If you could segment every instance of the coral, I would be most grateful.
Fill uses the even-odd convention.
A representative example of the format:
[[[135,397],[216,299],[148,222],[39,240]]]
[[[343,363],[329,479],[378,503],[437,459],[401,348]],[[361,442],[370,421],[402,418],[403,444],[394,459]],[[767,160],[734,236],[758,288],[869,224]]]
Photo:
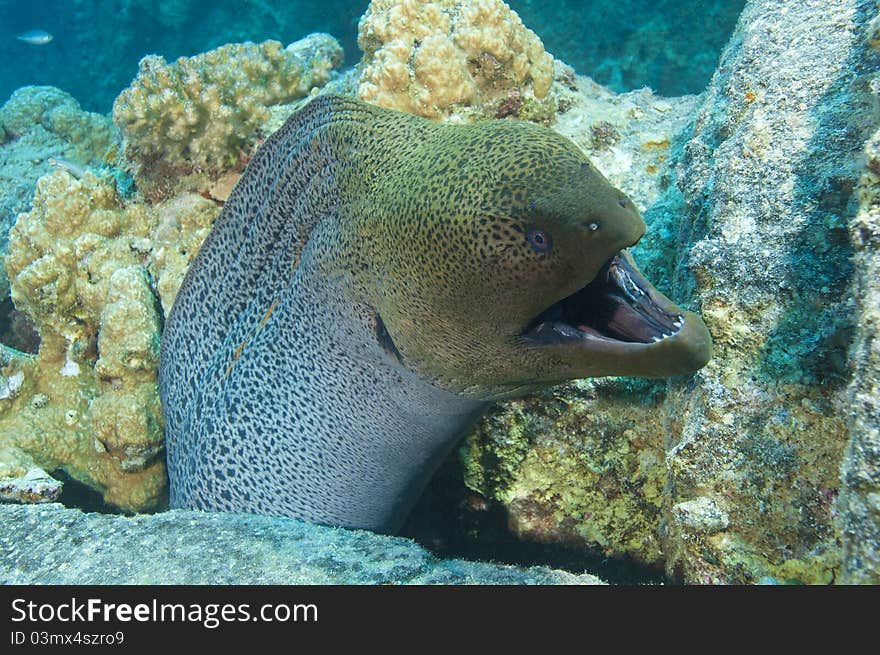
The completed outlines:
[[[199,228],[218,213],[216,203],[195,195],[156,206],[123,203],[112,177],[100,178],[87,171],[79,180],[62,170],[39,180],[32,212],[21,214],[11,233],[6,263],[14,303],[37,324],[41,339],[36,357],[5,350],[2,373],[6,393],[0,393],[0,452],[5,452],[3,478],[17,478],[34,465],[50,472],[60,469],[73,478],[101,492],[109,504],[130,511],[154,508],[163,500],[166,482],[164,466],[163,422],[155,385],[162,315],[153,280],[157,280],[172,298],[182,277],[178,271],[196,252],[207,229]],[[192,251],[156,260],[153,251],[171,247],[160,240],[160,249],[154,246],[161,225],[176,225],[180,244]]]
[[[207,202],[202,196],[194,194],[183,194],[156,206],[157,225],[153,236],[149,267],[154,276],[157,290],[165,316],[169,312],[185,275],[200,246],[209,233],[214,220],[219,212],[219,207],[213,202]]]
[[[66,144],[66,150],[55,154],[84,164],[100,160],[115,140],[112,126],[107,118],[98,114],[83,111],[78,103],[72,96],[54,87],[42,86],[29,86],[18,89],[0,109],[0,121],[6,134],[6,140],[14,140],[26,137],[33,142],[46,141],[46,135],[34,136],[30,133],[36,130],[53,135]]]
[[[0,252],[5,250],[8,232],[18,213],[29,210],[37,179],[53,170],[52,161],[80,167],[100,167],[116,142],[116,135],[111,121],[105,116],[82,111],[77,101],[67,93],[53,87],[30,86],[18,89],[0,109]],[[1,274],[0,297],[5,296],[5,274]]]
[[[523,105],[528,107],[529,117],[535,120],[549,119],[555,110],[555,101],[550,89],[554,74],[554,60],[544,49],[538,37],[524,26],[516,13],[500,0],[437,0],[426,2],[415,0],[373,0],[359,23],[358,43],[364,53],[360,66],[359,98],[375,104],[437,119],[451,116],[492,117],[499,115],[521,115]],[[510,93],[516,94],[513,105]]]
[[[254,145],[259,128],[270,118],[268,107],[291,102],[308,94],[310,90],[327,82],[332,69],[342,62],[342,49],[334,38],[325,34],[313,34],[284,48],[277,42],[230,44],[190,58],[182,57],[170,65],[158,55],[142,58],[137,78],[114,102],[113,119],[124,135],[126,158],[136,163],[135,178],[142,192],[166,197],[172,194],[164,186],[181,174],[196,171],[215,173],[228,169]]]

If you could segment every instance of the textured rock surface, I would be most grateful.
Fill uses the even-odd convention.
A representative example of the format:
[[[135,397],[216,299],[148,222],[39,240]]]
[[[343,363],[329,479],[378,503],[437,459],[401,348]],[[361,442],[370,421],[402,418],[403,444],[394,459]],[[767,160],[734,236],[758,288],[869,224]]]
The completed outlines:
[[[359,98],[375,104],[431,118],[447,118],[453,115],[466,118],[514,115],[533,120],[549,119],[555,109],[555,100],[550,92],[554,74],[554,60],[544,49],[539,38],[524,26],[516,13],[500,0],[435,0],[428,2],[413,0],[373,0],[360,22],[358,44],[365,53],[360,65]]]
[[[877,15],[877,3],[858,0],[808,0],[795,5],[777,0],[758,0],[748,3],[704,101],[678,170],[685,207],[678,290],[695,295],[716,341],[716,358],[692,380],[673,384],[669,390],[667,459],[669,474],[667,509],[671,512],[682,502],[711,502],[729,516],[729,525],[708,535],[668,516],[666,540],[667,568],[690,582],[752,582],[767,578],[829,583],[840,568],[840,542],[835,520],[840,464],[848,437],[846,352],[855,319],[851,293],[852,253],[847,224],[856,211],[853,189],[862,171],[864,142],[876,126],[875,100],[868,94],[866,73],[877,70],[878,58],[866,47],[866,25]]]
[[[660,398],[648,388],[641,401],[620,382],[584,380],[556,388],[539,396],[505,404],[490,412],[460,450],[465,468],[465,485],[487,498],[502,504],[507,511],[509,529],[522,540],[563,545],[611,557],[628,557],[649,565],[661,564],[663,555],[657,527],[662,515],[662,494],[666,479],[662,434],[651,415],[660,416]]]
[[[850,356],[854,375],[848,393],[850,416],[851,439],[844,457],[842,472],[843,485],[839,502],[840,520],[843,532],[843,562],[841,582],[880,584],[880,332],[880,215],[880,129],[870,139],[866,148],[867,168],[857,189],[861,209],[852,225],[855,270],[853,289],[856,302],[856,329]],[[875,20],[871,43],[875,49],[880,47],[880,20]],[[880,77],[874,77],[869,86],[880,104]]]
[[[603,584],[598,578],[587,574],[578,575],[542,567],[528,569],[458,560],[440,560],[409,540],[364,532],[321,527],[290,519],[247,515],[211,514],[178,510],[130,518],[84,513],[54,505],[0,506],[0,584],[10,584]]]
[[[186,269],[219,210],[215,203],[199,196],[185,195],[155,206],[123,202],[111,177],[99,178],[87,171],[80,180],[61,170],[39,180],[32,212],[21,214],[12,231],[6,261],[15,306],[35,321],[41,336],[38,354],[28,355],[5,348],[0,366],[0,480],[14,481],[36,466],[50,472],[58,469],[101,493],[109,504],[128,510],[141,510],[159,505],[166,491],[163,423],[156,386],[156,372],[162,316],[160,302],[169,307]]]
[[[138,76],[114,102],[113,119],[124,135],[126,158],[135,164],[135,178],[141,191],[147,195],[166,197],[181,185],[173,184],[181,173],[216,173],[231,168],[254,145],[259,127],[270,118],[269,107],[292,102],[328,81],[332,69],[341,63],[343,53],[337,41],[328,34],[313,34],[284,48],[278,41],[224,45],[214,50],[168,64],[163,58],[152,55],[141,60]]]

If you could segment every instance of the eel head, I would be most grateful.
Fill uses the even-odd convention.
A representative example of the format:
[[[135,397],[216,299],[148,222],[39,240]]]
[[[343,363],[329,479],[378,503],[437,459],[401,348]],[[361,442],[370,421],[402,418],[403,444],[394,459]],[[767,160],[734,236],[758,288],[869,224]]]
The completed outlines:
[[[515,395],[570,379],[615,375],[663,377],[692,373],[706,364],[712,355],[712,340],[704,323],[695,313],[683,310],[657,290],[640,273],[627,249],[637,243],[647,228],[633,202],[606,179],[572,142],[549,129],[511,121],[491,121],[468,126],[433,128],[399,168],[386,204],[396,210],[383,225],[387,231],[379,242],[397,244],[375,269],[381,270],[379,310],[404,363],[441,386],[486,399]]]

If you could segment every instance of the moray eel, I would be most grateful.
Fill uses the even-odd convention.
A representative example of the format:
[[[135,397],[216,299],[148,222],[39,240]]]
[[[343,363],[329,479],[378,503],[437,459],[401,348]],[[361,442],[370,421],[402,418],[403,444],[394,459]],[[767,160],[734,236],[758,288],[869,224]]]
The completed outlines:
[[[702,367],[711,356],[711,338],[701,318],[676,306],[644,280],[627,251],[646,229],[631,199],[613,187],[572,142],[546,128],[517,121],[490,121],[467,125],[443,124],[327,94],[312,100],[261,146],[243,174],[187,274],[166,323],[161,349],[159,380],[166,429],[171,506],[292,516],[318,523],[395,532],[441,461],[492,400],[517,396],[570,379],[614,375],[661,377],[686,374]]]

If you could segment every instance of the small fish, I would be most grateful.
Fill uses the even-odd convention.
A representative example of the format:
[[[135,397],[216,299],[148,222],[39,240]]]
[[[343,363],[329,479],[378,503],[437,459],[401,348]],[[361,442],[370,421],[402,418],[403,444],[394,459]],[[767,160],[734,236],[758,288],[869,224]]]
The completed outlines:
[[[45,45],[54,39],[53,35],[41,29],[34,29],[17,36],[16,38],[27,43],[34,45]]]
[[[87,172],[82,166],[59,157],[50,157],[45,161],[52,166],[61,170],[65,170],[78,180]]]

